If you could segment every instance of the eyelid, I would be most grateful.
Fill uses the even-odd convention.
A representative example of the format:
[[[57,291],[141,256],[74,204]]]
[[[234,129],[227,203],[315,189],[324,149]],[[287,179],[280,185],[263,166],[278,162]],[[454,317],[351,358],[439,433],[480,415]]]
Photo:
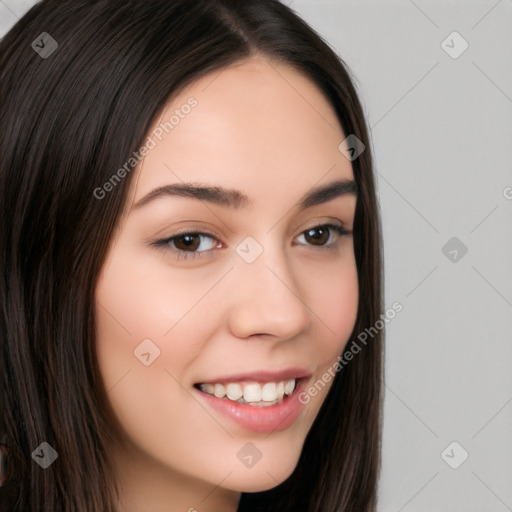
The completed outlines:
[[[194,229],[194,228],[187,227],[179,229],[171,235],[167,237],[151,241],[150,245],[163,250],[168,254],[177,259],[194,259],[198,257],[203,257],[212,253],[219,248],[218,245],[222,243],[218,237],[212,233]],[[196,235],[206,237],[216,241],[217,241],[216,248],[197,252],[182,251],[169,247],[169,243],[173,240],[183,235]]]
[[[332,223],[316,224],[302,231],[298,236],[302,236],[307,232],[314,229],[321,228],[327,228],[336,233],[340,237],[348,235],[352,233],[351,231],[348,231],[342,223],[340,225]],[[317,246],[305,244],[297,244],[300,245],[305,245],[314,249],[325,250],[334,248],[335,243],[328,244],[330,245]]]

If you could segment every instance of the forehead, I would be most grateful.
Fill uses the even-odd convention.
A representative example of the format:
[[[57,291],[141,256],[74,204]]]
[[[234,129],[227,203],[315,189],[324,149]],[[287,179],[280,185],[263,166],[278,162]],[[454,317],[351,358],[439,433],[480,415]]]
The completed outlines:
[[[287,65],[259,57],[248,59],[202,77],[185,88],[166,106],[148,134],[156,144],[145,157],[137,172],[137,188],[134,195],[134,202],[153,188],[181,181],[193,181],[242,189],[251,197],[264,193],[278,201],[283,193],[300,194],[324,178],[328,180],[353,178],[351,164],[338,150],[339,144],[345,137],[332,107],[316,85],[303,75]]]

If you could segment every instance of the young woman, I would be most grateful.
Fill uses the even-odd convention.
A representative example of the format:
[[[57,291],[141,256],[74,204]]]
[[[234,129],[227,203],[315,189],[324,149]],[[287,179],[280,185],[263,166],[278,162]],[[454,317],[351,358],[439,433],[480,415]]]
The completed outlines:
[[[367,512],[375,510],[380,451],[382,358],[382,331],[364,335],[380,318],[382,307],[380,224],[368,136],[363,113],[346,68],[325,42],[288,8],[276,0],[126,0],[49,0],[36,4],[0,42],[1,103],[0,224],[3,413],[1,427],[3,467],[14,468],[0,489],[1,501],[8,511],[174,512],[178,511]]]

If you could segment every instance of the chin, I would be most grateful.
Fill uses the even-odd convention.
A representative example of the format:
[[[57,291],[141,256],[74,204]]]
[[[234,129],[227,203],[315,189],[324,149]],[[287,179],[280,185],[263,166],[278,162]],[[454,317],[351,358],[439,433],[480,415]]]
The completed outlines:
[[[283,464],[283,460],[275,464],[271,464],[263,465],[263,458],[251,468],[245,469],[238,469],[231,474],[229,478],[229,483],[225,482],[226,486],[237,492],[251,492],[253,493],[266,491],[276,487],[288,479],[295,469],[298,461],[295,458],[287,464]]]

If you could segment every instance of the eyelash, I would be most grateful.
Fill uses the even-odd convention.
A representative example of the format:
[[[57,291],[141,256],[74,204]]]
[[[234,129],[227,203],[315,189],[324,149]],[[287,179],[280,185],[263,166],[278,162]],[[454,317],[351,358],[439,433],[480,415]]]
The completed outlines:
[[[151,245],[162,249],[167,252],[173,253],[178,260],[182,259],[186,260],[209,255],[215,251],[215,249],[210,249],[202,251],[196,252],[185,251],[169,247],[170,242],[180,237],[190,235],[210,238],[220,242],[215,236],[210,233],[192,231],[188,230],[183,230],[169,237],[151,242]],[[341,237],[351,234],[351,232],[346,230],[343,226],[332,224],[321,224],[310,227],[301,232],[299,236],[316,229],[323,228],[327,228],[335,232]],[[311,248],[322,250],[333,250],[336,243],[331,243],[328,245],[318,246],[310,245]],[[308,245],[306,244],[298,244],[301,245]]]

